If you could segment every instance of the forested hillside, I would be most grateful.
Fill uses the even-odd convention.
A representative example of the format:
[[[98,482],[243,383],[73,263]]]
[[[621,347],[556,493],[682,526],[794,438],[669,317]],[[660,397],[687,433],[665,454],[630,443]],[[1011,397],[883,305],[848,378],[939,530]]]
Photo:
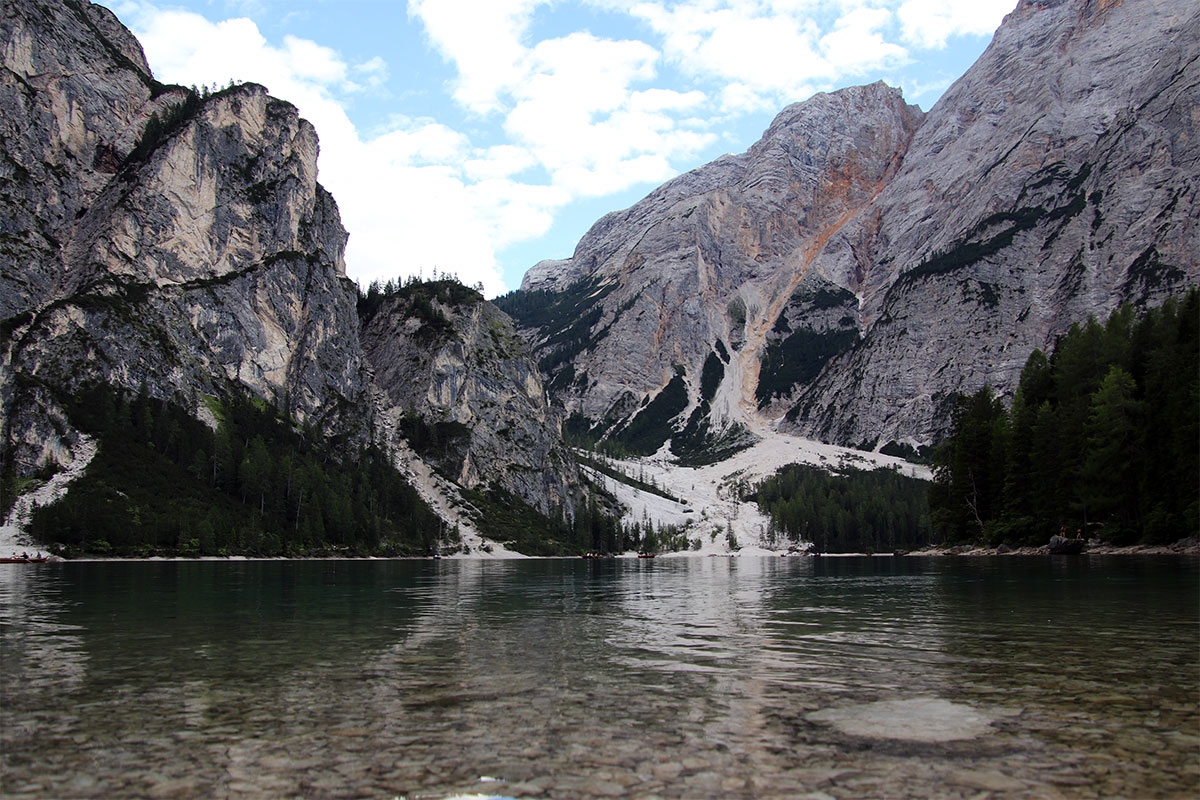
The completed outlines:
[[[40,541],[57,543],[63,554],[166,555],[396,555],[433,553],[444,530],[442,524],[393,465],[389,455],[373,444],[353,452],[299,426],[266,405],[247,400],[207,403],[218,424],[215,430],[196,420],[194,413],[143,394],[132,395],[102,384],[76,395],[67,406],[73,424],[100,441],[96,458],[64,498],[35,512],[29,531]]]

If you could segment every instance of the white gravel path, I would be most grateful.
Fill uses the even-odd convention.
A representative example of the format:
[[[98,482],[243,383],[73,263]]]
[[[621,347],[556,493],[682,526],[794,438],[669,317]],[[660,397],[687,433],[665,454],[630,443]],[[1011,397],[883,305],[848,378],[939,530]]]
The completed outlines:
[[[25,532],[35,508],[53,502],[64,495],[70,483],[81,475],[96,454],[97,444],[93,438],[81,434],[80,441],[75,445],[73,461],[43,485],[18,497],[0,528],[0,555],[8,556],[20,552],[36,550],[36,546]]]

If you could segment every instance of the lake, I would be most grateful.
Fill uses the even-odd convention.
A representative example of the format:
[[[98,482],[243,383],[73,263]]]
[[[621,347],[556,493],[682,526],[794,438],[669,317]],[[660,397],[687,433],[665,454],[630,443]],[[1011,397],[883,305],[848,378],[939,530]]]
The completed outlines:
[[[589,797],[1192,797],[1200,793],[1200,558],[1142,557],[846,558],[674,558],[609,560],[104,562],[0,566],[0,782],[4,797],[304,798]]]

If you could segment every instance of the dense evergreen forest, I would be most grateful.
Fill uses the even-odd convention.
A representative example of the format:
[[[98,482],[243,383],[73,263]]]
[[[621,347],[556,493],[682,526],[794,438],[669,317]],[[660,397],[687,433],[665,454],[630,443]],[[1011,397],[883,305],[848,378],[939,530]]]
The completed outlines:
[[[1195,290],[1138,318],[1129,306],[1118,310],[1104,325],[1094,320],[1073,327],[1058,343],[1051,358],[1036,350],[1026,363],[1009,409],[987,388],[959,400],[954,412],[952,432],[937,450],[930,502],[935,530],[949,543],[982,541],[993,545],[1044,544],[1054,534],[1100,539],[1111,544],[1167,543],[1200,533],[1200,293]]]
[[[306,432],[264,404],[245,399],[208,403],[219,424],[214,431],[186,410],[148,397],[144,392],[133,397],[105,385],[77,393],[68,409],[73,423],[100,441],[94,461],[62,500],[35,511],[29,531],[37,540],[62,543],[65,554],[82,553],[125,555],[397,555],[433,553],[444,526],[392,464],[389,455],[374,445],[356,449],[351,458],[335,452],[319,435]]]
[[[933,536],[927,500],[928,483],[887,468],[871,470],[847,469],[832,473],[824,468],[792,463],[782,468],[773,476],[760,483],[750,497],[771,520],[767,537],[769,546],[779,547],[785,542],[812,542],[819,553],[870,553],[912,549],[931,545]]]

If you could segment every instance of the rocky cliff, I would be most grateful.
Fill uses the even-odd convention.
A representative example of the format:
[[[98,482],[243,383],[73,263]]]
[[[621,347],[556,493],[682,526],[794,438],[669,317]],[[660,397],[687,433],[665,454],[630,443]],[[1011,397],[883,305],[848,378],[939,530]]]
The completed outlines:
[[[18,472],[32,467],[72,441],[55,400],[89,383],[106,382],[199,409],[199,396],[245,390],[316,428],[368,437],[370,421],[343,412],[349,407],[367,408],[366,374],[357,340],[354,285],[344,275],[342,255],[346,239],[333,198],[316,183],[317,136],[291,105],[250,84],[206,96],[153,81],[136,41],[102,7],[70,2],[4,7],[6,31],[3,150],[7,164],[3,198],[5,315],[4,433]]]
[[[522,291],[501,303],[521,320],[557,395],[591,433],[651,451],[668,438],[707,436],[741,425],[762,432],[770,425],[812,437],[871,448],[893,440],[927,444],[943,430],[952,393],[974,391],[986,383],[1008,393],[1032,349],[1051,345],[1074,322],[1107,314],[1122,302],[1149,305],[1199,278],[1196,198],[1200,7],[1157,0],[1129,3],[1082,0],[1021,1],[977,64],[925,116],[882,83],[818,96],[784,110],[747,154],[724,157],[665,185],[631,208],[597,221],[567,262],[544,262],[532,270]],[[661,431],[657,438],[640,435],[646,425]]]
[[[671,432],[660,423],[672,418],[679,429],[689,419],[715,433],[745,423],[756,411],[761,355],[775,336],[776,325],[793,295],[824,297],[838,287],[815,270],[813,260],[831,236],[886,186],[902,163],[902,155],[924,115],[888,86],[876,84],[815,97],[782,111],[760,142],[745,154],[725,157],[670,182],[630,209],[604,217],[584,237],[570,262],[543,271],[537,291],[552,291],[567,314],[532,316],[513,309],[525,322],[541,322],[532,337],[556,391],[574,413],[598,422],[593,431],[632,440],[635,450],[655,450]],[[835,312],[804,324],[820,339],[844,341],[844,314]],[[661,436],[642,437],[648,409]],[[673,398],[666,407],[645,402],[658,395]],[[853,302],[846,313],[857,320]]]
[[[579,485],[573,464],[557,443],[558,427],[546,410],[538,375],[514,353],[521,347],[499,312],[484,305],[445,306],[448,340],[411,335],[410,309],[387,308],[366,340],[372,362],[363,354],[355,284],[345,276],[343,253],[347,238],[334,200],[317,181],[318,134],[294,107],[255,85],[240,85],[210,94],[155,82],[137,42],[108,10],[81,0],[34,3],[3,1],[0,32],[4,47],[0,86],[0,312],[3,358],[0,368],[0,467],[8,479],[69,462],[82,440],[63,408],[83,388],[101,383],[167,401],[205,418],[205,396],[254,398],[315,432],[352,446],[391,436],[378,412],[414,408],[468,426],[486,422],[465,444],[456,474],[467,486],[503,474],[509,489],[537,508],[570,512]],[[494,363],[472,344],[493,335],[512,341]],[[371,371],[390,378],[381,391],[394,401],[380,405]],[[407,369],[411,359],[426,368],[419,374]],[[403,385],[389,380],[402,371]]]
[[[802,393],[789,414],[790,427],[807,434],[856,443],[903,438],[929,442],[946,418],[944,402],[950,391],[974,392],[986,383],[1010,393],[1030,351],[1049,348],[1073,324],[1093,315],[1102,319],[1125,301],[1143,308],[1200,279],[1200,210],[1196,189],[1200,168],[1200,6],[1159,0],[1120,2],[1023,0],[998,30],[990,47],[930,112],[905,155],[905,167],[858,219],[833,237],[818,258],[826,273],[859,296],[864,342]]]
[[[559,413],[551,408],[536,365],[510,318],[476,292],[453,281],[415,282],[377,299],[364,314],[361,341],[381,395],[381,418],[392,433],[404,438],[441,471],[467,490],[497,485],[552,518],[572,520],[585,497],[575,463],[562,442]]]

